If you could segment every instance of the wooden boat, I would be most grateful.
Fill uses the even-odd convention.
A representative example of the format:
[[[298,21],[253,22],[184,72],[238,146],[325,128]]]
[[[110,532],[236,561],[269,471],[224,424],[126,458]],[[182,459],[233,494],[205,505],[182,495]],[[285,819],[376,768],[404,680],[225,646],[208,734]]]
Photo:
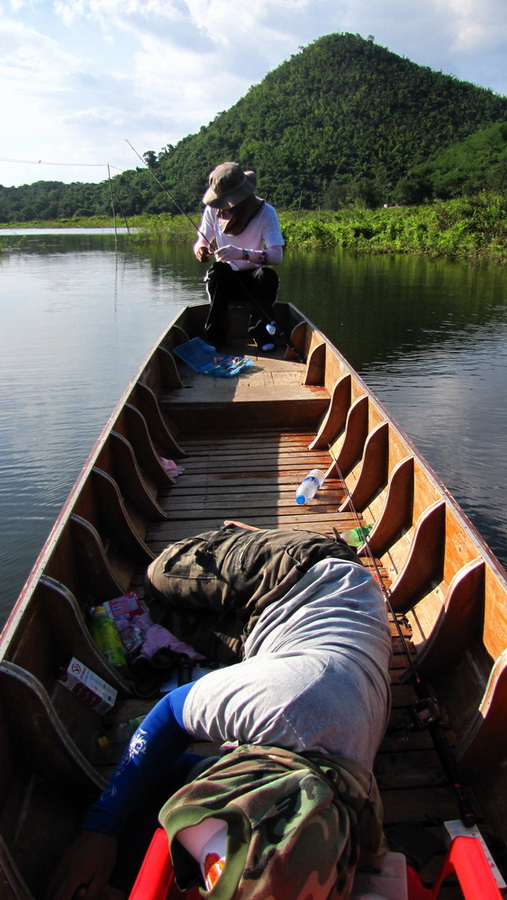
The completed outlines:
[[[273,355],[260,355],[241,338],[241,311],[233,311],[231,354],[252,357],[253,367],[233,378],[211,378],[196,373],[179,360],[174,348],[202,334],[207,305],[187,307],[171,323],[125,393],[91,453],[2,632],[0,664],[0,897],[27,900],[42,897],[56,864],[89,803],[105,783],[115,760],[96,756],[96,739],[103,729],[102,717],[59,683],[61,670],[75,657],[119,692],[113,714],[119,722],[144,713],[156,700],[142,697],[131,672],[111,667],[90,637],[86,609],[132,590],[142,596],[142,577],[148,564],[168,542],[218,526],[228,518],[264,528],[293,527],[331,534],[370,524],[368,544],[358,547],[359,555],[383,583],[393,613],[392,721],[376,759],[376,773],[383,797],[386,827],[394,835],[414,833],[421,878],[432,885],[445,851],[443,821],[459,819],[456,783],[474,809],[480,828],[501,869],[507,830],[507,783],[505,762],[507,745],[507,575],[451,496],[379,401],[326,337],[290,304],[277,304],[275,317],[288,345]],[[433,713],[424,703],[423,681],[441,706],[438,736],[451,751],[457,774],[441,763],[434,727],[420,728]],[[329,473],[314,502],[300,508],[294,502],[295,488],[312,467]],[[169,474],[160,459],[175,459],[185,470],[177,479]],[[461,896],[450,887],[445,897]]]

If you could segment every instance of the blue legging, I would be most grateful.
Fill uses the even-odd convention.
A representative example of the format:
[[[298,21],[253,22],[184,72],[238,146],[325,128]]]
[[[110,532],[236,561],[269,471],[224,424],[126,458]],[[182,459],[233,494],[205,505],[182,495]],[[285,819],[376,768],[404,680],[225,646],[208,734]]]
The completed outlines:
[[[173,784],[172,792],[183,783],[190,767],[180,760],[192,739],[183,726],[183,708],[185,700],[194,684],[190,683],[174,690],[163,697],[150,712],[136,731],[120,760],[105,790],[94,804],[85,819],[84,828],[117,837],[136,814],[148,797],[162,790],[163,786]]]

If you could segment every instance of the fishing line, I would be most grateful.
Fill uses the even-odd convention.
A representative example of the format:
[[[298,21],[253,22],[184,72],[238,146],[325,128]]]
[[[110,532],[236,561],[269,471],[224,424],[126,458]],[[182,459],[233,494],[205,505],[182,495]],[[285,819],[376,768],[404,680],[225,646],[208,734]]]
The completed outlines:
[[[5,162],[18,164],[31,165],[53,166],[60,167],[99,167],[101,168],[110,165],[105,163],[80,163],[58,162],[47,161],[42,159],[34,160],[24,160],[13,158],[8,158],[0,157],[0,162]],[[120,172],[121,168],[111,165],[111,168],[113,168]]]
[[[125,139],[127,143],[148,170],[157,183],[183,216],[185,216],[190,223],[197,232],[206,242],[209,247],[210,243],[208,239],[190,216],[181,207],[173,195],[160,180],[152,169],[133,146],[128,139]]]
[[[286,345],[296,354],[297,360],[304,363],[303,359],[287,336],[262,307],[247,287],[238,279],[242,289],[259,313],[268,322],[265,326],[267,332],[269,336],[273,336],[278,332],[281,339],[285,341]],[[182,215],[186,217],[196,231],[206,242],[209,248],[211,243],[194,221],[190,215],[184,211],[171,192],[163,184],[152,169],[133,146],[128,139],[125,139],[127,143],[148,170],[157,183]],[[236,270],[231,267],[231,271],[237,276]]]
[[[369,539],[362,526],[359,514],[354,505],[350,491],[329,442],[328,449],[339,479],[343,485],[350,510],[356,520],[362,536],[367,555],[374,567],[377,580],[384,596],[386,606],[392,618],[413,678],[416,693],[419,699],[413,708],[413,720],[417,728],[429,730],[440,760],[457,796],[460,818],[465,828],[471,828],[476,822],[476,816],[460,782],[453,752],[441,729],[437,701],[430,697],[417,670],[397,616],[391,602],[391,593],[388,587],[384,584],[377,561],[370,546]]]

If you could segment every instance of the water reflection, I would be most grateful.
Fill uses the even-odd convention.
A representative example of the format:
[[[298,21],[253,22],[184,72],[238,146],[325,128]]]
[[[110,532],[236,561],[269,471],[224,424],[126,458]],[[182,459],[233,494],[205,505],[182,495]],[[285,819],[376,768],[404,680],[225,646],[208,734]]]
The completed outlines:
[[[392,413],[457,499],[505,566],[507,557],[507,273],[496,265],[453,262],[412,257],[361,257],[340,253],[327,260],[323,254],[310,254],[284,270],[285,291],[293,294],[296,303],[329,335]]]
[[[453,331],[462,334],[491,322],[506,322],[506,272],[497,266],[460,263],[442,260],[430,261],[422,257],[394,256],[363,257],[344,253],[289,255],[290,266],[284,267],[282,289],[285,297],[298,296],[297,303],[323,328],[357,369],[377,361],[382,365],[387,358],[402,358],[413,349],[446,340]]]
[[[0,255],[0,401],[0,561],[3,589],[1,619],[10,608],[55,518],[95,440],[121,394],[164,327],[182,304],[204,301],[203,277],[206,269],[195,262],[189,247],[130,245],[109,235],[67,235],[55,233],[42,237],[28,237]],[[357,257],[343,253],[289,253],[281,271],[280,299],[292,301],[311,317],[332,339],[373,388],[463,506],[500,558],[507,563],[507,329],[506,272],[497,266],[460,264],[409,257]]]

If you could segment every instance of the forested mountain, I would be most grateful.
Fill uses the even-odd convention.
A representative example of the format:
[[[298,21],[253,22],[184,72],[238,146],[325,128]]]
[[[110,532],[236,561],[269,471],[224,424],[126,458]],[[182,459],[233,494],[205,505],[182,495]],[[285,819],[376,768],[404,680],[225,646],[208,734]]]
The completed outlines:
[[[487,126],[507,120],[507,98],[411,62],[357,35],[337,34],[320,38],[267,75],[230,109],[219,114],[208,126],[157,153],[150,149],[143,155],[149,167],[126,172],[101,185],[61,185],[43,182],[30,186],[0,189],[0,221],[110,212],[112,195],[117,212],[126,216],[143,212],[177,211],[156,180],[164,184],[185,211],[198,211],[209,171],[218,163],[231,158],[258,172],[259,193],[280,208],[335,208],[344,202],[359,199],[372,206],[407,199],[419,189],[418,200],[439,191],[424,188],[426,174],[417,169],[441,151],[484,129],[484,140],[505,141],[505,128],[492,132]]]

